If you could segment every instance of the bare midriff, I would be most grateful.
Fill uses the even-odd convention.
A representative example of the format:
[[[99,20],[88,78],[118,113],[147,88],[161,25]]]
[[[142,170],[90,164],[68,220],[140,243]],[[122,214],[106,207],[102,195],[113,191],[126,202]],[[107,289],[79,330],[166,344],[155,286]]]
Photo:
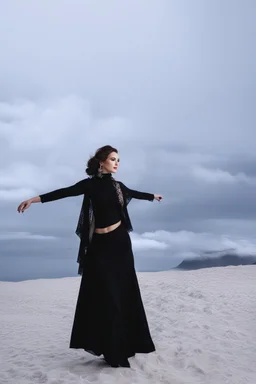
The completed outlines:
[[[104,234],[112,231],[118,227],[121,223],[121,219],[120,221],[110,226],[103,228],[95,228],[95,232],[100,234]]]

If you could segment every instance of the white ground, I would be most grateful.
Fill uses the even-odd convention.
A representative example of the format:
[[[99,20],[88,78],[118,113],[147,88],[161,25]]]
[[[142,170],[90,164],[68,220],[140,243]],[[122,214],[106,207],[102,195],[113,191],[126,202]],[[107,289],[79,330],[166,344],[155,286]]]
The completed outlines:
[[[149,354],[139,354],[129,359],[132,368],[113,368],[106,365],[101,357],[96,357],[81,350],[68,349],[68,346],[77,296],[81,277],[69,278],[32,280],[20,282],[0,282],[0,384],[11,384],[46,383],[53,384],[94,383],[124,384],[147,383],[186,384],[190,383],[217,384],[256,384],[256,266],[228,267],[204,269],[194,271],[175,271],[138,273],[142,296],[151,332],[157,351]]]

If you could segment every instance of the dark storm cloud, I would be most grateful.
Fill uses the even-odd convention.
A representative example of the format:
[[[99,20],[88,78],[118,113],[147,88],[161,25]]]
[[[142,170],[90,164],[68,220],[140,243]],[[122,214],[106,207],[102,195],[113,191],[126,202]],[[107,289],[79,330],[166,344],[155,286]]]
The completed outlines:
[[[62,237],[68,234],[73,238],[81,202],[81,196],[60,202],[33,206],[22,216],[16,213],[17,205],[26,198],[74,183],[86,176],[84,172],[86,161],[96,148],[105,144],[111,144],[120,150],[121,166],[116,177],[132,188],[162,194],[164,199],[162,203],[133,201],[129,207],[136,232],[164,230],[173,232],[177,237],[182,230],[201,232],[207,226],[208,232],[218,233],[222,230],[252,239],[252,220],[256,217],[255,196],[256,165],[255,138],[256,55],[253,51],[255,30],[255,1],[208,1],[131,1],[127,3],[112,0],[107,2],[61,1],[35,3],[31,0],[20,3],[11,0],[1,5],[0,26],[1,60],[0,65],[0,183],[1,231],[26,232]],[[187,254],[189,247],[184,252],[174,251],[180,255]],[[162,247],[161,235],[156,246]]]

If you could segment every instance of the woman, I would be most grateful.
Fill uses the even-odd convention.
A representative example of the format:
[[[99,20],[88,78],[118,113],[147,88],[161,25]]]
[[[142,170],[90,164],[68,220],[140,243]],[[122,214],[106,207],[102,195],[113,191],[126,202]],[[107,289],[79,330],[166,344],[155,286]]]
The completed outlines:
[[[46,193],[22,202],[18,208],[18,212],[22,212],[35,202],[48,202],[71,196],[84,195],[76,232],[80,239],[80,245],[77,261],[79,265],[78,273],[82,275],[73,324],[69,348],[80,348],[96,356],[103,354],[106,362],[113,367],[131,367],[128,358],[138,353],[149,353],[155,351],[155,347],[151,337],[141,296],[134,265],[134,260],[130,236],[128,232],[133,231],[127,208],[128,204],[132,198],[142,199],[150,201],[163,199],[161,195],[142,192],[131,190],[122,183],[117,181],[112,177],[112,173],[116,173],[120,161],[117,149],[108,145],[98,149],[93,157],[88,160],[86,172],[90,177],[86,178],[71,186]]]

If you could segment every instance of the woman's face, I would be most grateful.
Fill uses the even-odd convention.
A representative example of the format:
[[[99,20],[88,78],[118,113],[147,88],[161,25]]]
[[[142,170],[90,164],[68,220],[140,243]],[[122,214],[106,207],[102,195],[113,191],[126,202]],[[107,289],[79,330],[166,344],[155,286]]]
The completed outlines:
[[[119,164],[120,160],[118,154],[115,152],[111,152],[108,157],[104,162],[101,162],[102,166],[103,173],[114,173],[117,171]]]

